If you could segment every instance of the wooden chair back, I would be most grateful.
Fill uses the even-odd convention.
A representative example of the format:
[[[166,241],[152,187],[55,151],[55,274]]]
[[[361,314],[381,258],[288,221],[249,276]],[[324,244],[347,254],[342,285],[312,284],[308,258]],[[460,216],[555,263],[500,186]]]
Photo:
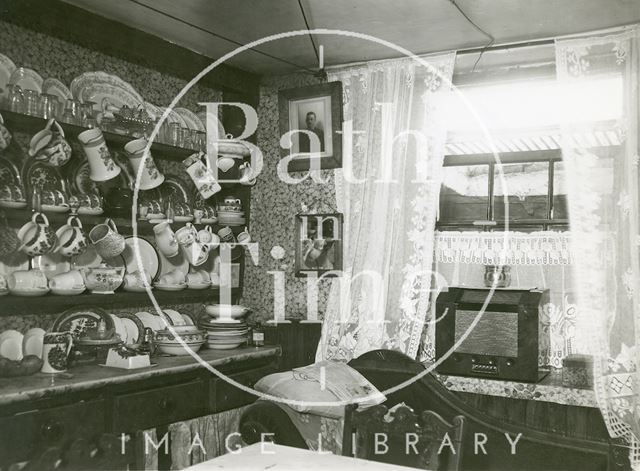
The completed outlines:
[[[347,405],[345,412],[345,423],[342,455],[430,470],[459,471],[461,462],[464,416],[455,416],[450,424],[438,414],[427,409],[417,416],[409,406],[401,405],[390,410],[384,404],[361,410],[355,405]]]

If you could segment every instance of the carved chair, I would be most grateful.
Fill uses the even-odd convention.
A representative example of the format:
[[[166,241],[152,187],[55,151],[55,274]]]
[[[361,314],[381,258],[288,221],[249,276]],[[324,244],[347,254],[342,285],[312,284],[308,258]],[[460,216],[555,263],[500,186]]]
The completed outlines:
[[[359,458],[431,470],[456,471],[460,469],[464,420],[463,416],[454,417],[452,423],[447,422],[437,413],[427,410],[418,415],[410,408],[402,404],[390,410],[383,404],[359,411],[357,404],[346,406],[342,454]]]

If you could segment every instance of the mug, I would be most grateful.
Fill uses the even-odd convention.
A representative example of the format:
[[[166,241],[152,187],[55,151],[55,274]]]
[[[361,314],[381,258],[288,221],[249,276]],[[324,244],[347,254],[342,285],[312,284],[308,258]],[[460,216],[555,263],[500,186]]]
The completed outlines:
[[[199,231],[197,237],[200,242],[204,244],[209,244],[212,242],[214,234],[212,228],[208,225]]]
[[[125,240],[123,236],[118,233],[115,223],[109,218],[107,218],[104,223],[94,226],[89,233],[89,238],[95,247],[96,251],[103,259],[107,259],[115,257],[121,254],[125,248]]]
[[[64,132],[61,126],[54,119],[50,119],[44,129],[35,134],[31,140],[28,152],[30,156],[35,156],[36,160],[46,161],[50,165],[59,167],[64,165],[70,160],[72,153],[71,147],[65,138]],[[55,130],[51,129],[55,124]]]
[[[24,252],[28,255],[33,257],[47,253],[56,245],[57,236],[49,224],[48,220],[44,214],[36,212],[32,216],[31,220],[21,227],[18,232],[18,237],[22,244],[18,249]],[[42,222],[37,222],[39,218]]]
[[[178,242],[169,222],[163,221],[153,227],[157,247],[167,258],[175,257],[179,252],[180,248]]]
[[[49,287],[53,290],[75,290],[84,289],[85,286],[83,277],[81,273],[77,270],[72,270],[65,273],[61,273],[53,276],[49,282]]]
[[[19,270],[14,272],[8,276],[7,283],[10,290],[22,290],[45,289],[48,287],[48,281],[44,273],[38,269],[33,269],[29,270]]]
[[[220,243],[235,243],[235,238],[233,232],[231,228],[227,226],[227,227],[222,228],[218,231],[218,235],[220,239]]]
[[[184,227],[180,228],[176,233],[177,240],[185,256],[191,265],[198,266],[204,263],[207,259],[209,254],[209,248],[198,240],[198,234],[194,227],[188,222]]]
[[[12,137],[6,126],[4,124],[4,120],[2,116],[0,114],[0,150],[2,150],[6,149],[9,145],[12,139]]]
[[[121,169],[114,161],[107,147],[102,131],[98,128],[92,128],[78,134],[78,139],[81,143],[89,164],[90,172],[90,178],[92,181],[101,182],[109,180],[117,176],[121,173]]]
[[[44,362],[41,371],[44,373],[61,373],[67,370],[68,357],[74,341],[70,332],[51,332],[44,334],[42,358]]]
[[[158,169],[150,152],[144,152],[149,142],[144,138],[140,138],[129,142],[123,147],[133,168],[133,181],[138,183],[138,174],[141,172],[138,190],[149,190],[160,186],[164,181],[165,177]]]
[[[251,237],[246,227],[245,227],[244,231],[240,233],[237,235],[237,239],[238,243],[243,244],[247,244],[251,241]]]
[[[82,228],[82,224],[79,218],[75,216],[72,216],[67,219],[67,223],[56,231],[56,234],[58,241],[55,249],[53,250],[64,256],[71,257],[83,253],[86,249],[88,244],[86,236]]]
[[[183,161],[183,164],[203,199],[207,199],[220,191],[221,187],[217,182],[213,173],[204,163],[201,158],[206,155],[203,152],[195,153]]]

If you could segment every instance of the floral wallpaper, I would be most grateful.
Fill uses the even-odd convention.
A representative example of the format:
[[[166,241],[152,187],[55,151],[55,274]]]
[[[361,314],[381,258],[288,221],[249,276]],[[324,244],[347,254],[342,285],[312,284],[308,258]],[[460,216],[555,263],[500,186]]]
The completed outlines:
[[[299,87],[318,83],[318,79],[306,74],[292,74],[290,75],[266,77],[261,82],[258,114],[259,122],[257,136],[257,145],[263,153],[265,161],[264,169],[251,193],[251,234],[254,241],[259,243],[259,263],[256,267],[248,260],[246,264],[244,279],[244,304],[254,309],[254,319],[264,321],[273,318],[274,294],[274,275],[267,273],[271,271],[282,271],[285,275],[285,314],[287,318],[307,319],[307,283],[304,278],[297,278],[294,271],[295,251],[295,215],[299,213],[337,212],[333,170],[323,171],[322,179],[328,182],[320,185],[309,179],[297,185],[286,184],[277,177],[276,166],[280,158],[278,103],[278,90]],[[319,284],[318,303],[318,316],[322,319],[331,281],[321,280]],[[277,260],[270,255],[275,246],[283,247],[285,253],[284,258]]]
[[[148,101],[160,106],[168,105],[173,98],[187,82],[181,79],[163,74],[156,70],[151,69],[110,56],[20,27],[0,21],[0,52],[11,58],[17,67],[28,67],[34,69],[44,78],[52,77],[57,78],[68,86],[74,78],[84,72],[101,70],[117,75],[129,83]],[[0,317],[0,332],[7,329],[16,329],[23,332],[32,327],[50,328],[58,314],[33,315],[26,314]],[[180,105],[195,111],[199,109],[197,103],[201,101],[219,101],[223,98],[221,91],[195,85],[183,98]],[[179,162],[165,161],[154,155],[158,167],[165,174],[179,175],[192,191],[195,189],[183,170]],[[169,307],[197,318],[202,313],[202,304],[186,304]],[[25,153],[31,136],[20,133],[14,133],[15,140]],[[152,309],[151,305],[147,308],[114,309],[107,311],[114,314],[124,312],[134,313],[139,311]],[[82,152],[78,144],[71,141],[74,156]],[[104,302],[108,306],[108,295]]]

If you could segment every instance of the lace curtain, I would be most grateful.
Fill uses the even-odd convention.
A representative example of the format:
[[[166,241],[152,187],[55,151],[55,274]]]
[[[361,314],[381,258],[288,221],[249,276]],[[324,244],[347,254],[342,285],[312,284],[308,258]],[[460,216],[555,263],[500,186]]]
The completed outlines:
[[[620,97],[610,96],[609,100],[619,100],[622,116],[613,128],[622,138],[622,145],[615,147],[598,147],[597,142],[586,142],[575,138],[577,129],[586,123],[564,124],[562,150],[568,177],[569,208],[572,233],[578,312],[586,329],[584,341],[595,357],[594,373],[596,395],[611,436],[624,438],[630,446],[630,458],[635,469],[640,469],[640,450],[637,443],[640,432],[640,385],[638,375],[638,350],[640,330],[640,299],[638,246],[640,242],[639,229],[638,165],[640,161],[638,145],[638,127],[639,107],[638,86],[640,78],[640,38],[638,26],[611,35],[556,41],[557,76],[560,83],[579,91],[582,85],[595,79],[607,79],[619,81]],[[580,98],[586,102],[599,98],[586,93]],[[602,128],[602,123],[588,123],[595,131]]]
[[[332,283],[316,360],[332,359],[344,362],[376,348],[394,349],[411,356],[416,355],[425,317],[428,311],[435,223],[443,157],[445,133],[438,115],[443,96],[449,93],[455,54],[426,57],[429,68],[411,59],[378,62],[331,71],[329,79],[343,81],[344,120],[353,122],[353,140],[343,137],[343,170],[336,172],[336,192],[338,209],[344,213],[344,275]],[[420,133],[411,135],[411,129]]]
[[[575,344],[577,326],[575,298],[571,280],[572,276],[572,259],[570,249],[570,233],[547,231],[527,233],[509,232],[506,238],[504,232],[481,232],[473,231],[463,232],[448,231],[436,233],[434,259],[435,275],[432,289],[434,301],[441,290],[454,286],[484,288],[485,265],[505,265],[510,267],[511,281],[510,288],[534,288],[549,289],[550,301],[542,306],[539,317],[539,365],[561,368],[563,358],[572,353],[582,353]],[[435,361],[434,328],[430,325],[425,331],[419,358],[423,361]],[[430,319],[435,319],[435,303],[432,303]]]

